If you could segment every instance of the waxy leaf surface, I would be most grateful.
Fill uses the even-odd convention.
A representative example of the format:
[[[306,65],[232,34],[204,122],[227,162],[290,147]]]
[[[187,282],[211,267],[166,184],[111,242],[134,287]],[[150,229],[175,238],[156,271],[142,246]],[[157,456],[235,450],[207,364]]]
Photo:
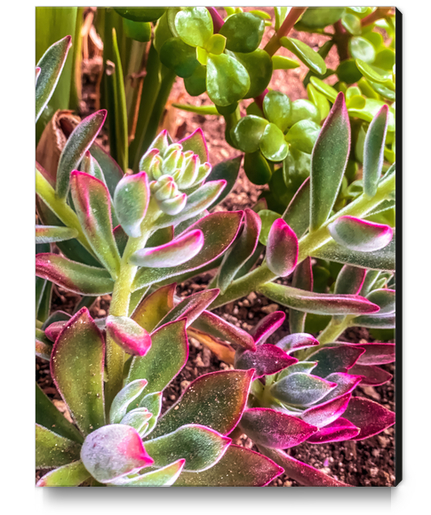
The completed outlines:
[[[151,333],[157,326],[160,321],[174,306],[174,296],[176,287],[176,283],[172,283],[172,284],[159,288],[155,291],[143,299],[133,312],[131,318],[147,331]]]
[[[351,400],[347,409],[344,413],[343,418],[345,418],[361,429],[359,435],[353,439],[357,441],[359,440],[363,440],[379,433],[391,426],[395,423],[395,413],[394,413],[375,402],[365,398],[357,397],[353,397]]]
[[[358,435],[360,431],[357,427],[346,419],[340,417],[334,422],[322,428],[316,433],[313,434],[308,440],[309,443],[320,444],[348,440]]]
[[[106,327],[107,335],[128,354],[135,356],[144,356],[148,351],[151,345],[151,339],[147,331],[131,318],[127,317],[118,317],[110,315],[106,321]]]
[[[263,344],[257,346],[255,351],[238,349],[235,358],[235,368],[246,370],[251,369],[255,369],[253,379],[257,379],[266,375],[270,375],[276,373],[297,362],[297,359],[289,356],[281,349],[271,344]]]
[[[350,216],[342,216],[327,226],[329,231],[336,242],[343,246],[347,247],[349,250],[367,252],[373,252],[381,249],[387,246],[391,241],[393,237],[393,231],[391,227],[387,225],[373,223]]]
[[[309,408],[302,413],[302,418],[303,420],[320,428],[325,426],[337,420],[345,411],[351,398],[351,393],[348,393],[341,396],[322,403],[314,407]]]
[[[295,233],[283,219],[279,217],[272,225],[268,237],[266,253],[266,261],[269,269],[278,276],[285,277],[292,273],[296,266],[298,258],[298,239]]]

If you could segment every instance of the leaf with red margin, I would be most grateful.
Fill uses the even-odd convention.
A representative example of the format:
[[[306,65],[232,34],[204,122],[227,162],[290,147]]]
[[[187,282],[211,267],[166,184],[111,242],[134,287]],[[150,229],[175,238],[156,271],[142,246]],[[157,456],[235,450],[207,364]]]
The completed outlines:
[[[153,464],[153,460],[148,454],[137,431],[133,428],[129,426],[120,424],[111,424],[102,427],[94,431],[87,436],[82,446],[81,453],[81,459],[85,467],[97,481],[104,483],[108,483],[116,478],[137,472],[143,468]]]
[[[279,341],[276,345],[288,353],[302,349],[311,347],[319,345],[318,340],[311,335],[307,333],[294,333],[286,336]]]
[[[326,346],[318,350],[307,358],[312,361],[318,361],[318,364],[313,373],[321,377],[327,377],[329,374],[337,372],[345,373],[356,363],[361,355],[365,353],[365,350],[360,347],[356,347],[352,345],[345,345],[341,346],[336,346],[332,347]]]
[[[119,393],[115,397],[112,403],[109,413],[109,422],[112,424],[119,424],[125,416],[132,402],[137,399],[146,387],[147,383],[146,379],[138,379],[131,382],[121,389]]]
[[[260,451],[284,468],[286,475],[300,484],[304,486],[319,486],[342,487],[347,487],[352,486],[332,478],[315,468],[311,466],[301,462],[290,456],[281,450],[269,449],[262,446],[258,446]]]
[[[270,390],[271,395],[275,398],[289,405],[305,407],[317,403],[336,387],[336,384],[328,381],[312,374],[296,372],[288,375],[273,384]]]
[[[151,334],[152,346],[146,355],[142,357],[134,357],[132,361],[126,381],[126,385],[137,379],[146,379],[148,383],[145,390],[145,394],[162,391],[178,374],[184,366],[188,358],[189,350],[186,329],[186,321],[184,319],[173,322],[164,325]]]
[[[365,353],[360,356],[355,365],[379,365],[391,363],[395,362],[395,357],[396,345],[391,343],[369,343],[365,344],[360,344],[360,348],[365,349]]]
[[[174,296],[176,288],[176,283],[173,283],[166,286],[163,286],[155,291],[151,294],[143,299],[133,312],[131,318],[134,320],[146,330],[151,333],[157,326],[160,321],[174,306]]]
[[[147,174],[144,172],[132,175],[125,176],[120,180],[115,190],[114,197],[114,203],[116,215],[121,225],[126,233],[129,237],[140,237],[142,233],[140,226],[145,217],[150,197]]]
[[[256,452],[243,447],[231,444],[221,460],[211,468],[201,473],[193,473],[183,472],[177,481],[175,486],[201,486],[206,487],[217,486],[221,487],[242,486],[265,486],[282,473],[283,469],[276,464],[270,459]]]
[[[292,281],[292,286],[303,290],[312,291],[313,289],[313,275],[311,258],[307,257],[306,259],[297,265],[293,274]],[[300,333],[304,333],[305,327],[306,313],[292,309],[289,309],[289,326],[291,334]]]
[[[105,424],[104,394],[103,387],[105,344],[101,333],[91,317],[87,308],[83,308],[74,315],[66,325],[54,344],[52,352],[50,366],[52,379],[61,396],[68,407],[79,429],[85,434],[89,433]]]
[[[230,345],[202,331],[200,331],[192,327],[188,327],[188,334],[197,340],[209,349],[219,360],[229,364],[233,365],[234,361],[235,351]]]
[[[36,256],[36,275],[68,290],[83,295],[97,296],[112,293],[114,285],[114,282],[107,270],[82,264],[52,253],[43,253]]]
[[[341,396],[323,403],[317,406],[309,408],[303,412],[301,416],[303,420],[320,428],[333,422],[345,412],[352,394],[348,393]]]
[[[44,331],[36,328],[35,341],[35,350],[36,356],[42,359],[49,361],[51,356],[52,348],[52,344],[44,333]]]
[[[282,217],[289,225],[299,238],[309,229],[310,211],[310,178],[308,177],[302,184],[295,194],[285,211]]]
[[[255,351],[249,350],[238,349],[235,356],[234,366],[238,369],[248,370],[249,369],[255,369],[253,379],[257,379],[267,375],[271,375],[281,371],[291,365],[297,363],[297,359],[287,355],[282,349],[270,344],[264,344],[257,346]]]
[[[95,254],[101,262],[110,272],[114,278],[118,275],[120,268],[120,257],[113,233],[109,193],[107,188],[101,181],[90,175],[74,170],[70,176],[70,181],[72,197],[77,216],[83,231],[88,240],[91,247]]]
[[[230,249],[225,255],[217,277],[217,285],[223,293],[235,278],[236,274],[252,255],[256,249],[261,228],[261,219],[252,209],[244,209],[244,219],[243,230]]]
[[[201,313],[199,318],[195,320],[191,327],[204,332],[208,333],[212,336],[229,342],[237,344],[247,349],[255,350],[256,346],[252,337],[246,332],[240,328],[237,327],[211,312],[206,310]]]
[[[206,142],[205,137],[201,128],[198,128],[190,135],[177,142],[177,143],[182,145],[183,153],[190,150],[199,156],[200,162],[203,163],[208,162],[208,148]]]
[[[256,346],[263,344],[268,338],[272,334],[278,329],[280,328],[284,321],[286,316],[284,312],[280,311],[276,311],[269,314],[259,321],[257,325],[253,328],[250,334],[252,335]]]
[[[211,289],[209,290],[204,290],[191,295],[185,298],[181,301],[159,322],[158,326],[182,318],[187,318],[186,327],[189,327],[199,316],[213,301],[219,294],[219,289]]]
[[[154,460],[154,467],[163,467],[177,459],[186,459],[184,470],[195,472],[203,471],[209,468],[218,462],[223,456],[230,444],[232,440],[207,427],[196,424],[189,424],[176,429],[174,432],[152,439],[146,441],[145,446],[148,453]]]
[[[349,373],[362,376],[361,384],[367,386],[379,386],[384,384],[392,379],[393,375],[377,366],[365,366],[355,364],[349,371]]]
[[[389,329],[394,329],[396,326],[396,318],[395,314],[387,314],[389,315],[377,316],[379,315],[371,316],[359,316],[354,318],[351,323],[350,327],[360,326],[368,328]]]
[[[372,252],[379,250],[387,246],[393,238],[393,231],[390,226],[371,222],[350,216],[346,215],[340,217],[328,225],[328,230],[335,241],[339,244],[353,251]]]
[[[76,229],[60,226],[36,225],[36,236],[35,238],[36,244],[47,243],[59,242],[75,238],[78,234]]]
[[[96,160],[103,172],[106,183],[110,193],[111,197],[113,197],[117,185],[123,176],[123,172],[117,162],[96,142],[94,142],[89,150],[91,154]]]
[[[336,280],[334,292],[338,294],[346,294],[359,295],[363,285],[365,278],[367,272],[366,269],[356,267],[349,265],[344,265],[340,271],[338,275]],[[368,299],[372,302],[372,299]]]
[[[78,460],[58,468],[46,474],[37,482],[36,486],[41,487],[47,486],[48,487],[69,487],[78,486],[91,477],[90,473],[85,468],[81,460]]]
[[[109,483],[110,486],[131,487],[157,487],[170,486],[174,484],[182,472],[185,462],[183,458],[172,463],[165,467],[142,474],[132,478],[120,478]]]
[[[282,218],[278,218],[271,226],[268,237],[266,251],[266,261],[269,269],[278,276],[285,277],[291,274],[297,265],[299,248],[298,243],[298,238],[294,232]]]
[[[283,413],[279,411],[268,408],[252,408],[244,411],[243,415],[240,422],[240,428],[258,445],[262,445],[269,448],[284,449],[298,445],[308,439],[311,435],[317,431],[317,428],[309,424],[297,417]]]
[[[384,104],[373,118],[369,126],[364,142],[363,165],[363,183],[365,195],[370,198],[374,197],[377,192],[377,188],[381,175],[383,163],[386,135],[388,123],[388,106]]]
[[[341,396],[347,393],[351,393],[358,384],[361,383],[361,376],[357,375],[351,375],[351,368],[348,373],[338,373],[338,372],[330,374],[325,378],[326,380],[337,384],[336,388],[333,389],[328,395],[323,398],[321,402],[323,403]]]
[[[128,354],[135,356],[144,356],[149,350],[151,346],[151,339],[149,333],[136,322],[132,319],[128,317],[119,317],[108,315],[106,322],[107,337],[109,337]]]
[[[395,313],[396,305],[396,294],[395,290],[386,288],[374,290],[367,295],[367,299],[376,304],[380,307],[379,316],[382,316]]]
[[[210,182],[220,180],[226,180],[226,186],[214,202],[206,208],[209,210],[213,209],[216,205],[221,203],[227,195],[231,192],[234,187],[239,174],[240,167],[242,159],[242,155],[225,161],[220,162],[212,168],[212,169],[205,182]]]
[[[36,468],[50,468],[65,465],[79,458],[80,448],[80,444],[67,438],[63,437],[36,423]]]
[[[247,401],[252,377],[254,371],[225,370],[206,374],[198,378],[189,385],[180,398],[160,419],[152,435],[156,437],[171,432],[185,424],[199,424],[204,425],[224,435],[229,434],[239,422]]]
[[[133,284],[133,290],[139,289],[146,285],[149,285],[199,268],[215,260],[227,250],[234,240],[238,232],[242,217],[242,211],[234,212],[219,212],[206,216],[188,228],[187,232],[198,229],[203,232],[205,244],[203,248],[199,254],[190,260],[174,269],[170,268],[144,269],[138,271]]]
[[[365,439],[375,435],[392,426],[395,422],[395,413],[385,408],[379,404],[366,398],[358,397],[353,397],[351,400],[347,409],[344,413],[343,417],[350,421],[361,430],[358,436],[352,439],[357,441]]]
[[[358,435],[360,431],[360,429],[346,419],[341,417],[332,423],[322,428],[316,433],[311,436],[307,441],[314,444],[321,444],[348,440]]]

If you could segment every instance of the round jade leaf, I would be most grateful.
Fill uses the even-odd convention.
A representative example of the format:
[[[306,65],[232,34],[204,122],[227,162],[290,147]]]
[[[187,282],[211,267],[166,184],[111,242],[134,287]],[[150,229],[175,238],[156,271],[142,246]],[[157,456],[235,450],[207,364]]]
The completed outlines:
[[[218,55],[210,54],[208,55],[206,84],[209,97],[216,105],[227,106],[243,98],[247,93],[250,87],[250,78],[244,66],[236,59],[225,54]]]
[[[259,185],[263,185],[268,183],[271,178],[272,173],[270,165],[259,150],[252,153],[245,153],[244,160],[244,170],[246,174],[248,179],[254,184]]]
[[[226,45],[226,38],[220,34],[213,34],[206,43],[205,48],[205,49],[208,53],[217,54],[217,55],[223,53],[225,49]]]
[[[261,41],[264,32],[265,24],[264,20],[254,14],[244,12],[234,14],[228,18],[220,30],[219,33],[227,38],[226,47],[229,50],[234,52],[247,53],[252,52],[257,49]]]
[[[359,81],[362,76],[361,72],[359,71],[357,67],[354,59],[348,59],[341,62],[336,71],[336,73],[340,81],[344,82],[348,84],[352,84]]]
[[[360,35],[362,31],[361,24],[361,20],[355,15],[351,13],[346,13],[341,17],[341,22],[343,26],[350,34],[354,36],[358,36]]]
[[[186,7],[177,13],[175,20],[175,27],[182,40],[188,45],[196,47],[198,46],[203,47],[208,39],[213,35],[213,23],[212,18],[208,10],[204,7]]]
[[[261,231],[259,237],[259,242],[266,246],[267,244],[269,233],[271,228],[273,224],[277,219],[281,218],[280,214],[268,209],[265,209],[258,212],[259,217],[260,217],[262,222]]]
[[[260,140],[259,145],[261,151],[264,157],[271,161],[278,162],[283,160],[287,155],[288,151],[288,147],[285,141],[283,132],[273,123],[269,123],[266,127]]]
[[[347,100],[346,105],[347,108],[362,109],[365,107],[366,103],[365,98],[360,95],[356,95],[352,96]]]
[[[206,66],[199,65],[194,71],[192,75],[184,79],[185,88],[189,95],[194,96],[198,96],[206,91]]]
[[[373,65],[377,67],[387,71],[391,71],[395,63],[395,53],[392,49],[388,48],[384,48],[384,49],[378,52],[374,61]]]
[[[376,56],[376,52],[372,43],[363,37],[352,37],[349,41],[349,50],[352,58],[356,59],[360,59],[369,64],[373,63]]]
[[[304,120],[310,120],[316,123],[320,123],[320,113],[317,107],[313,103],[308,100],[303,99],[299,99],[291,103],[291,110],[290,115],[288,119],[288,126],[292,126],[299,121]]]
[[[301,120],[293,125],[288,132],[286,136],[286,141],[300,151],[309,154],[311,154],[316,140],[320,132],[320,126],[312,121],[310,120]]]
[[[336,23],[341,17],[344,11],[344,7],[328,7],[324,8],[320,7],[309,7],[302,16],[300,22],[307,27],[312,28],[324,28],[329,25]]]
[[[259,148],[259,144],[262,136],[268,124],[266,119],[253,115],[248,115],[242,118],[241,118],[232,131],[232,136],[239,149],[244,152],[251,153],[256,152]]]
[[[137,22],[152,22],[157,20],[163,15],[166,10],[166,7],[138,7],[136,8],[130,7],[126,8],[114,8],[114,10],[124,18]]]
[[[337,90],[328,84],[325,83],[321,80],[316,77],[312,76],[310,79],[310,83],[316,88],[316,90],[323,94],[326,98],[332,102],[335,102],[335,100],[338,94]]]
[[[190,77],[199,66],[199,63],[196,58],[196,52],[194,48],[186,44],[179,38],[174,37],[167,40],[163,45],[160,52],[160,61],[167,67],[175,72],[180,77],[185,78]]]
[[[151,37],[151,24],[148,22],[137,22],[124,18],[123,23],[124,29],[126,36],[137,41],[142,42],[146,42],[150,41]]]
[[[237,58],[245,68],[250,78],[250,87],[246,94],[243,98],[247,99],[256,97],[263,93],[271,79],[273,70],[271,58],[268,53],[261,49],[258,49],[253,52],[247,53],[237,53],[235,54]]]
[[[290,51],[295,55],[311,70],[320,75],[326,74],[327,68],[324,59],[316,52],[305,43],[299,40],[292,38],[283,37],[279,40],[283,47],[284,47]]]
[[[291,102],[288,96],[278,91],[270,90],[265,96],[263,103],[263,110],[267,120],[275,124],[284,132],[288,126],[288,121],[291,110]]]
[[[296,191],[310,175],[311,157],[309,153],[304,153],[297,148],[291,145],[287,156],[283,162],[283,176],[285,184],[292,184]]]
[[[383,45],[384,43],[383,37],[380,33],[372,31],[363,34],[363,37],[371,43],[377,52]]]

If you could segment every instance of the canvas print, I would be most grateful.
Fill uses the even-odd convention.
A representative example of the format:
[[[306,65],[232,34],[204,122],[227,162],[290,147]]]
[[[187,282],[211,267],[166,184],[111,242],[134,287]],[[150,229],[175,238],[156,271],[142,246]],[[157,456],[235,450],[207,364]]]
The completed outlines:
[[[395,269],[396,182],[395,163],[396,131],[395,98],[401,18],[395,7],[40,7],[36,7],[36,484],[40,487],[133,487],[184,486],[299,487],[395,486],[400,480],[400,367],[397,355]]]

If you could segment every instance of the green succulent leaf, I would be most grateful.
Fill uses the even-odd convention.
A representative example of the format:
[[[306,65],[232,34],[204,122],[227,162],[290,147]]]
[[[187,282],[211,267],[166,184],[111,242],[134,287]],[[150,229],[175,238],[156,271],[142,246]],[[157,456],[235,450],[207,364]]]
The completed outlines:
[[[270,166],[266,158],[262,154],[259,149],[255,152],[251,153],[246,153],[244,157],[244,170],[246,174],[248,179],[254,184],[258,185],[262,185],[267,184],[270,180],[272,175],[272,171]]]
[[[341,23],[348,33],[354,36],[360,36],[362,31],[361,28],[361,22],[359,18],[353,14],[349,12],[345,12],[341,18]]]
[[[148,22],[136,22],[125,18],[123,21],[124,30],[126,37],[130,38],[136,41],[143,42],[147,42],[151,40],[151,24]]]
[[[232,136],[239,148],[246,153],[253,153],[259,150],[259,143],[268,124],[267,120],[254,115],[248,115],[241,118],[232,131]]]
[[[215,299],[219,293],[219,289],[210,289],[208,290],[204,290],[191,295],[185,298],[181,301],[159,322],[159,326],[178,319],[186,318],[186,327],[190,326],[199,316]]]
[[[368,64],[371,64],[375,60],[376,54],[375,50],[371,42],[363,37],[353,37],[349,39],[349,49],[351,56],[355,59],[359,59],[363,61]]]
[[[179,38],[173,38],[167,39],[161,48],[160,53],[160,61],[166,66],[174,71],[179,77],[186,78],[192,76],[199,64],[198,60],[196,58],[196,53],[195,49],[184,42]]]
[[[344,12],[344,7],[308,7],[300,19],[300,23],[310,28],[315,29],[324,28],[337,22],[341,17]]]
[[[387,128],[388,116],[388,106],[383,106],[373,119],[370,125],[365,138],[363,162],[363,181],[364,193],[371,199],[377,192],[378,185],[381,175],[383,164],[384,152]]]
[[[292,102],[290,115],[288,119],[288,125],[289,127],[295,124],[300,121],[309,120],[314,122],[319,125],[320,121],[320,113],[317,107],[313,103],[308,100],[304,99],[299,99]]]
[[[216,55],[212,54],[208,56],[206,84],[208,95],[215,104],[221,106],[227,106],[245,97],[250,87],[250,78],[245,67],[236,59],[225,54]]]
[[[109,416],[109,420],[111,424],[119,424],[126,414],[130,405],[135,399],[139,397],[147,385],[147,381],[144,379],[136,379],[125,386],[115,397],[111,405]]]
[[[235,52],[248,53],[257,49],[262,39],[263,33],[264,33],[265,23],[260,17],[250,13],[243,12],[234,14],[228,18],[220,30],[219,33],[227,38],[226,47],[229,50]]]
[[[324,60],[318,53],[313,50],[306,44],[298,40],[293,38],[289,38],[284,36],[280,40],[281,45],[293,53],[302,62],[311,70],[321,75],[325,74],[327,70],[326,65]]]
[[[317,77],[312,76],[310,79],[310,82],[316,89],[318,91],[325,96],[326,96],[326,98],[332,102],[335,102],[338,93],[336,89],[329,85],[324,82]]]
[[[247,99],[256,97],[263,93],[268,85],[271,79],[273,68],[272,60],[268,53],[262,49],[259,48],[249,53],[236,53],[235,55],[238,60],[244,67],[250,79],[250,86],[243,98]]]
[[[288,151],[288,147],[284,138],[283,132],[273,123],[269,123],[265,128],[259,143],[260,150],[266,159],[277,162],[282,161],[287,155]]]
[[[271,394],[277,399],[289,405],[298,406],[309,406],[324,398],[336,385],[319,377],[304,373],[297,372],[290,374],[274,384],[271,388]]]
[[[206,91],[206,66],[200,65],[194,70],[192,75],[184,79],[184,85],[186,90],[189,95],[194,96],[198,96]]]
[[[48,487],[69,487],[78,486],[91,477],[90,473],[85,468],[81,460],[78,460],[58,468],[46,474],[37,482],[36,486],[41,487],[47,486]]]
[[[63,241],[74,238],[79,234],[75,229],[66,227],[61,227],[42,225],[36,225],[36,243],[52,243],[60,241]]]
[[[300,67],[300,63],[299,63],[293,59],[291,59],[285,56],[274,55],[272,58],[273,70],[282,69],[284,70],[293,69]]]
[[[129,487],[164,487],[173,485],[181,474],[185,463],[185,459],[181,459],[169,464],[165,467],[142,474],[137,475],[136,477],[128,478],[120,478],[110,482],[110,486]]]
[[[36,424],[36,468],[44,468],[59,467],[67,464],[75,460],[79,459],[81,445],[78,443],[55,433],[40,425]]]
[[[272,226],[275,221],[280,218],[279,214],[273,211],[264,209],[258,212],[260,218],[262,223],[261,230],[259,237],[259,242],[266,246],[267,244],[269,233]]]
[[[163,15],[166,10],[166,7],[139,7],[135,8],[131,7],[123,8],[115,7],[114,9],[118,14],[124,18],[137,22],[153,22],[159,19]]]
[[[140,227],[145,217],[150,197],[147,175],[144,171],[140,173],[123,177],[119,182],[114,193],[114,201],[115,211],[121,225],[127,235],[135,238],[141,236],[142,232]]]
[[[226,180],[226,186],[220,195],[207,209],[210,210],[216,206],[214,205],[221,203],[232,190],[238,177],[241,163],[241,156],[235,158],[223,161],[214,166],[206,180],[208,182],[222,180]]]
[[[175,282],[169,285],[163,286],[144,298],[136,308],[131,316],[131,318],[147,331],[151,333],[163,318],[174,306],[174,297],[176,286]]]
[[[270,90],[265,96],[263,103],[263,111],[268,121],[277,125],[281,131],[285,131],[288,126],[288,120],[291,109],[291,103],[288,96],[278,91]]]
[[[188,45],[196,47],[204,47],[206,42],[213,35],[213,22],[210,14],[207,8],[203,7],[185,7],[175,15],[175,27],[182,40]]]
[[[310,217],[310,180],[308,177],[297,191],[282,216],[282,217],[289,225],[299,238],[308,230]]]
[[[309,154],[313,153],[312,152],[316,141],[320,133],[321,127],[311,120],[301,120],[293,125],[289,130],[286,136],[286,142],[290,144],[300,151]]]

